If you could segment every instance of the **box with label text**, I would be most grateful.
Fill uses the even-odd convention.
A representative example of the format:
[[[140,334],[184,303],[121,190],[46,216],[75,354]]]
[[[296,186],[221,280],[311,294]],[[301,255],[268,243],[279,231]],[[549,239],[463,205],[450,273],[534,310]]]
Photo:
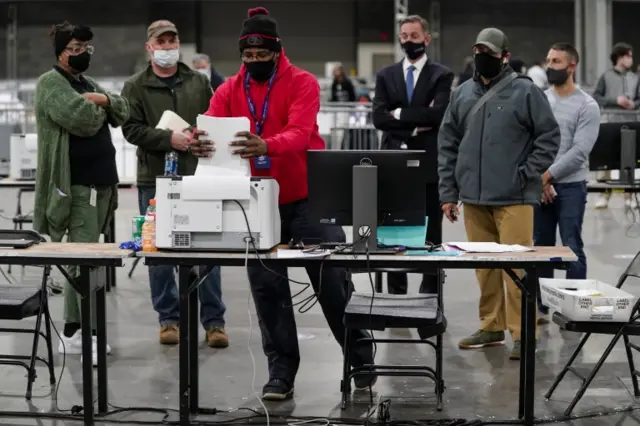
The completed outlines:
[[[628,322],[638,298],[616,287],[597,280],[540,279],[540,287],[542,303],[546,306],[562,314],[572,320],[581,322],[588,321]]]

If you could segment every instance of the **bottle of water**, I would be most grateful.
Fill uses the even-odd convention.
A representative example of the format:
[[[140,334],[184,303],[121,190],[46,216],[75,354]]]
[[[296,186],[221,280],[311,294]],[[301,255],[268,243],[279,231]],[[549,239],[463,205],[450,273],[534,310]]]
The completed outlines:
[[[173,150],[166,153],[165,157],[165,161],[164,176],[177,176],[178,166],[178,154]]]
[[[151,199],[145,215],[145,220],[143,225],[141,234],[142,240],[142,251],[149,252],[157,251],[156,242],[156,199]]]

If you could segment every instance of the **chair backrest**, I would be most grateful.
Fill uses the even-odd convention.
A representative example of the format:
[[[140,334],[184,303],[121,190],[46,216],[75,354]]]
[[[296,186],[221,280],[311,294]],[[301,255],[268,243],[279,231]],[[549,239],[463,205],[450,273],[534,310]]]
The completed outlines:
[[[632,310],[630,318],[630,323],[640,322],[640,299],[638,299]]]
[[[624,283],[628,277],[640,278],[640,252],[638,252],[622,274],[621,275],[616,286],[617,288],[621,288]]]

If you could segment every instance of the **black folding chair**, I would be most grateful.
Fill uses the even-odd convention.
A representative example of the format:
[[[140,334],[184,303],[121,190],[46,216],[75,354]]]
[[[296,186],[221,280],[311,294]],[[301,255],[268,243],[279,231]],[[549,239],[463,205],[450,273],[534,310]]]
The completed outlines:
[[[135,259],[129,272],[128,273],[128,278],[132,278],[132,276],[141,259],[140,257],[139,257]]]
[[[36,190],[33,188],[19,188],[17,196],[17,200],[16,211],[12,219],[14,226],[14,230],[23,230],[23,226],[26,224],[33,224],[33,215],[30,213],[24,214],[22,208],[22,195],[25,193],[30,193]],[[11,265],[9,265],[7,271],[11,274]]]
[[[51,272],[51,266],[45,265],[43,271],[40,286],[14,285],[16,284],[0,285],[0,320],[12,320],[17,321],[33,317],[37,317],[34,329],[18,328],[0,328],[0,333],[10,333],[33,334],[32,350],[30,355],[18,355],[0,354],[0,364],[22,366],[27,370],[27,389],[25,399],[31,400],[33,383],[37,377],[36,370],[36,361],[40,361],[47,365],[49,372],[51,386],[56,383],[54,371],[51,326],[51,320],[48,302],[47,281]],[[23,239],[40,243],[46,240],[34,231],[26,230],[21,231],[11,230],[0,230],[0,242],[4,240]],[[39,337],[44,338],[47,346],[47,359],[38,356]],[[42,332],[42,323],[44,319],[45,332]]]
[[[346,409],[348,397],[351,392],[351,378],[361,375],[408,377],[427,377],[435,382],[436,407],[439,412],[443,407],[443,395],[445,388],[443,377],[443,336],[448,325],[443,310],[442,288],[444,279],[444,272],[438,269],[438,294],[400,295],[381,295],[378,291],[373,295],[353,293],[345,311],[344,322],[346,330],[341,387],[342,397],[341,408]],[[365,338],[359,339],[355,344],[368,344],[372,342],[387,344],[425,344],[435,348],[435,368],[425,365],[390,365],[372,364],[352,368],[350,364],[352,337],[351,330],[360,329],[383,331],[388,328],[418,328],[421,339]],[[435,338],[435,342],[430,339]]]
[[[565,416],[569,416],[590,385],[619,340],[623,338],[628,363],[631,375],[634,397],[640,397],[640,388],[638,382],[640,371],[636,370],[633,357],[633,350],[640,352],[640,346],[629,341],[629,336],[640,336],[640,299],[633,307],[629,322],[612,322],[600,321],[576,322],[557,312],[553,316],[553,321],[565,330],[585,334],[577,347],[545,396],[548,400],[569,371],[582,380],[582,384],[568,407],[564,412]],[[580,352],[592,334],[613,335],[613,338],[592,370],[586,377],[579,373],[572,365]],[[640,251],[634,258],[618,280],[616,287],[620,289],[629,277],[640,278]]]

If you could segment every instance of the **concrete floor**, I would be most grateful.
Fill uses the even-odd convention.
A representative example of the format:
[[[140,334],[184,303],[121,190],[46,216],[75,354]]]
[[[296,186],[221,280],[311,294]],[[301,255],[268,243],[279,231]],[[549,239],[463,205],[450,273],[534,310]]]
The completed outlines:
[[[514,418],[517,413],[518,363],[508,360],[509,346],[481,351],[459,351],[457,341],[477,329],[478,288],[471,271],[449,271],[445,289],[446,309],[449,325],[445,338],[445,410],[440,413],[435,411],[432,383],[419,379],[381,378],[375,388],[374,398],[391,399],[391,416],[396,419],[457,418],[493,420]],[[151,306],[145,266],[139,265],[132,279],[126,277],[132,261],[119,271],[117,289],[108,295],[108,336],[114,353],[109,357],[110,401],[116,407],[178,408],[178,348],[159,346],[157,318]],[[203,342],[200,357],[201,406],[225,410],[240,407],[261,408],[255,397],[266,379],[266,360],[262,352],[253,308],[248,308],[249,294],[245,272],[238,268],[223,268],[223,288],[227,311],[227,330],[231,340],[230,348],[212,351]],[[319,308],[297,316],[302,358],[294,401],[268,405],[272,413],[320,417],[361,417],[367,414],[369,394],[356,398],[350,409],[342,413],[339,408],[340,395],[341,353],[331,335]],[[587,249],[590,276],[613,284],[639,247],[640,223],[631,226],[623,211],[621,199],[616,199],[609,211],[589,210],[585,221],[584,237]],[[552,324],[541,329],[537,359],[536,414],[543,418],[560,415],[577,389],[578,380],[568,377],[556,392],[553,401],[545,401],[543,395],[577,344],[579,336],[559,329]],[[640,407],[631,395],[629,373],[623,350],[618,346],[574,413],[578,415],[606,412],[635,404]],[[0,366],[0,410],[53,411],[52,394],[44,368],[35,384],[32,403],[24,400],[25,373],[17,367]],[[81,403],[81,365],[78,357],[68,355],[59,388],[58,408],[67,409]],[[377,359],[388,363],[417,361],[431,357],[429,349],[409,346],[388,348],[379,345]],[[117,229],[118,236],[125,237],[130,231],[130,217],[136,213],[137,193],[135,189],[122,190]],[[583,426],[600,425],[639,425],[640,411],[564,423]],[[593,337],[581,355],[580,364],[590,369],[600,356],[609,338]],[[0,336],[0,353],[28,353],[30,346],[27,337]],[[0,189],[4,217],[15,211],[15,190]],[[76,422],[7,419],[0,417],[0,424],[72,425]],[[462,224],[445,224],[446,240],[465,239]],[[62,297],[51,297],[52,312],[57,326],[61,327]],[[140,419],[161,421],[162,414],[135,414],[113,418],[128,420]],[[361,274],[354,279],[358,291],[371,291],[368,279]],[[37,279],[37,270],[26,268],[24,280]],[[638,294],[640,284],[631,282],[625,289]],[[56,373],[60,374],[63,360],[56,353]],[[304,270],[294,270],[291,278],[304,279]],[[413,330],[395,330],[395,335],[415,334]],[[413,277],[410,291],[417,291],[418,279]],[[33,199],[24,200],[24,210],[30,210]],[[248,345],[256,356],[254,369]],[[249,314],[254,325],[251,331]],[[10,221],[1,226],[10,227]]]

